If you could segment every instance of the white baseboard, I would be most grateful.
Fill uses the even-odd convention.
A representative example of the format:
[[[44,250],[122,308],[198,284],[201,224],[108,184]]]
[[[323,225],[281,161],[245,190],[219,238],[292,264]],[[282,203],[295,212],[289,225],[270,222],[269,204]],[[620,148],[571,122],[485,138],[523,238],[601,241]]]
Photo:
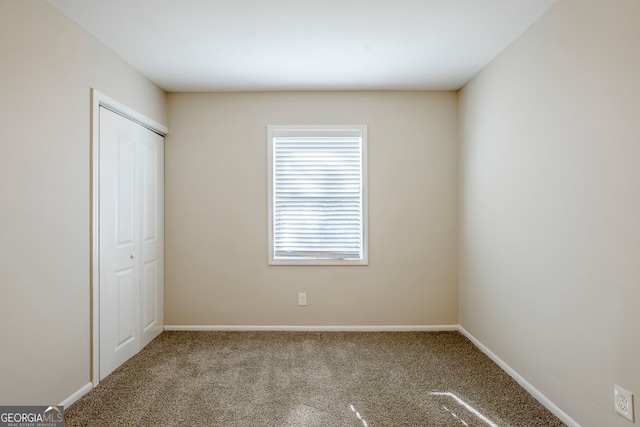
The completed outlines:
[[[93,383],[87,383],[82,387],[61,402],[58,406],[63,406],[65,409],[69,407],[83,396],[93,389]]]
[[[477,339],[461,326],[460,325],[459,331],[471,341],[477,347],[499,366],[544,406],[562,421],[570,427],[581,427],[579,424],[558,407],[513,369],[484,345]]]
[[[458,325],[391,325],[357,326],[298,326],[276,325],[164,325],[164,331],[302,331],[306,332],[313,331],[321,331],[334,332],[338,331],[359,332],[389,332],[396,331],[400,332],[421,331],[427,331],[431,332],[440,331],[459,331]]]

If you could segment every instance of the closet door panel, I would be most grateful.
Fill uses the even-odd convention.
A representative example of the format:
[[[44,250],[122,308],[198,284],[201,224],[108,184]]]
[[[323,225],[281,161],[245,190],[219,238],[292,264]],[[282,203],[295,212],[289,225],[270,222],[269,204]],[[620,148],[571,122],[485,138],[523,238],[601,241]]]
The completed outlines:
[[[99,275],[100,279],[100,308],[99,312],[100,332],[100,379],[104,378],[122,363],[140,350],[140,272],[141,234],[140,206],[139,202],[140,192],[138,165],[140,156],[140,126],[102,107],[100,113],[99,211],[100,253]]]
[[[162,332],[164,322],[163,318],[164,292],[164,196],[164,145],[162,137],[148,130],[145,136],[142,152],[142,218],[142,253],[141,260],[142,264],[141,323],[141,345],[144,346]]]

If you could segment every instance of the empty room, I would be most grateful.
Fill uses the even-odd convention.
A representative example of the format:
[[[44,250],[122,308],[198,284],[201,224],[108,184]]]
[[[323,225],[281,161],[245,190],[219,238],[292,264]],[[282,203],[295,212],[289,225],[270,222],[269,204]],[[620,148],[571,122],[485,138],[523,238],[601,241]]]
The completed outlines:
[[[0,425],[63,418],[66,425],[365,426],[637,426],[636,398],[640,390],[640,87],[640,2],[636,0],[0,0],[0,343]]]

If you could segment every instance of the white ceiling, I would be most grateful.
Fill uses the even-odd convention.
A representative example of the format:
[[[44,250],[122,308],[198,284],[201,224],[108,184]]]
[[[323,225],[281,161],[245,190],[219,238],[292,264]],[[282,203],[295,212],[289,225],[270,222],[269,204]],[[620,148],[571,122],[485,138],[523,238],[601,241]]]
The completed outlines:
[[[48,0],[55,6],[166,91],[349,90],[448,90],[460,88],[550,8],[558,0]]]

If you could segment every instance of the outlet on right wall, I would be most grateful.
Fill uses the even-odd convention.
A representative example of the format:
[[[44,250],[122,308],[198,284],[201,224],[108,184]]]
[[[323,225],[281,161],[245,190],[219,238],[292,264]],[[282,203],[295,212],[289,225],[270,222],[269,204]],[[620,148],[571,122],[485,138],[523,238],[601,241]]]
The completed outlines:
[[[614,412],[613,388],[615,383],[639,396],[640,385],[640,0],[560,0],[554,7],[460,91],[460,324],[564,412],[570,424],[586,426],[627,426],[634,425]]]

